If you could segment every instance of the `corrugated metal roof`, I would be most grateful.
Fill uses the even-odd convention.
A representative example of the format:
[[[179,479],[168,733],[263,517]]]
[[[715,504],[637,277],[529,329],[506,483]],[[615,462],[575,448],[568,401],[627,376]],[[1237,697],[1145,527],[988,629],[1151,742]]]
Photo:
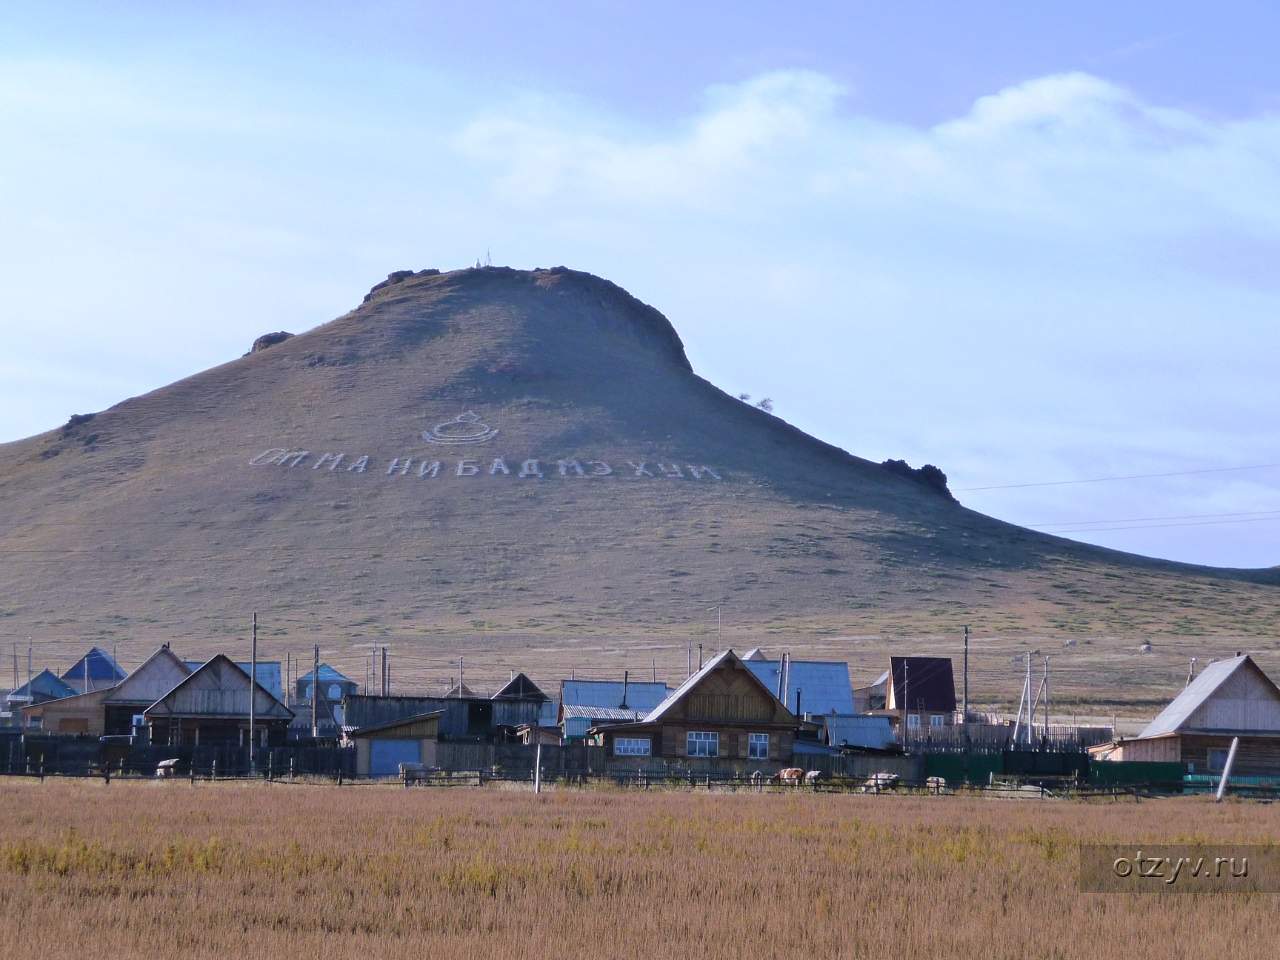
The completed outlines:
[[[631,709],[624,709],[612,707],[587,706],[581,705],[565,705],[563,709],[564,719],[584,719],[602,721],[635,721],[644,717],[644,711]]]
[[[890,719],[884,716],[828,716],[823,718],[824,726],[823,739],[832,746],[857,746],[881,748],[895,744]]]
[[[611,707],[621,707],[624,695],[623,681],[579,680],[563,680],[562,698],[564,705]],[[647,711],[661,703],[670,693],[670,689],[665,683],[629,681],[626,685],[625,700],[628,709]]]
[[[1176,732],[1181,729],[1194,712],[1210,698],[1225,682],[1248,662],[1253,663],[1247,654],[1210,663],[1159,715],[1138,735],[1139,739],[1160,736]]]
[[[29,683],[36,697],[43,700],[52,699],[60,699],[77,694],[77,690],[61,680],[47,668],[34,676]],[[29,698],[27,682],[8,693],[7,700],[14,702],[27,702]]]
[[[795,713],[797,708],[797,697],[799,693],[799,709],[805,714],[854,714],[852,691],[847,663],[834,661],[789,660],[785,705]],[[764,660],[744,660],[745,664],[772,693],[777,695],[780,661]]]

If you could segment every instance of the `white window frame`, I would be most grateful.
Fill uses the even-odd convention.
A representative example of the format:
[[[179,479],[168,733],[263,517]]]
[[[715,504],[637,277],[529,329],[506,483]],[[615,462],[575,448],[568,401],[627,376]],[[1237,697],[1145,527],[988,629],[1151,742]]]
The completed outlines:
[[[907,725],[908,729],[919,729],[920,725],[920,714],[908,713],[907,716]]]
[[[748,733],[748,759],[765,760],[769,759],[770,741],[770,734],[766,733]],[[763,752],[759,752],[759,747],[763,747]]]
[[[712,731],[701,731],[689,730],[686,737],[686,752],[689,757],[703,757],[714,758],[719,756],[719,733]]]
[[[642,756],[646,757],[651,755],[651,737],[615,737],[613,743],[613,751],[615,756]]]
[[[945,726],[945,715],[941,714],[930,714],[930,728],[940,728]]]

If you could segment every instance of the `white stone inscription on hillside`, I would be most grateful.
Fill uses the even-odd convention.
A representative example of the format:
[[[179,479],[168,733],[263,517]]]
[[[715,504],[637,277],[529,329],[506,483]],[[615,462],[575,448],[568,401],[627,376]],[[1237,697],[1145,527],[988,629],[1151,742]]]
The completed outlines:
[[[495,477],[518,479],[562,478],[571,480],[609,477],[633,479],[674,479],[722,481],[721,472],[709,465],[669,461],[627,460],[614,463],[597,459],[557,458],[511,458],[501,456],[448,459],[403,455],[380,458],[370,454],[350,455],[341,451],[314,452],[298,447],[274,447],[262,451],[248,461],[251,466],[268,466],[317,471],[324,473],[377,474],[386,477],[418,479]]]

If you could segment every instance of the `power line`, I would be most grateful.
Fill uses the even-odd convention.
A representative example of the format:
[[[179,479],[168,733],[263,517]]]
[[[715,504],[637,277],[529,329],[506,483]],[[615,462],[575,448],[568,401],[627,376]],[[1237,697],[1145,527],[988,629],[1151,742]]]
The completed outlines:
[[[1236,512],[1200,514],[1175,515],[1133,518],[1121,518],[1102,520],[1061,521],[1021,524],[1027,527],[1038,529],[1049,527],[1079,527],[1128,523],[1140,523],[1162,521],[1174,521],[1216,518],[1254,517],[1262,519],[1279,514],[1280,510],[1261,510]]]
[[[1107,476],[1083,479],[1015,483],[962,488],[957,488],[956,492],[972,492],[994,490],[1082,484],[1142,479],[1186,476],[1230,472],[1280,468],[1280,463],[1219,468],[1210,468],[1193,470],[1143,474]]]
[[[1201,526],[1240,523],[1248,523],[1280,520],[1280,516],[1267,516],[1248,519],[1195,521],[1197,522],[1167,523],[1102,527],[1077,528],[1053,530],[1044,532],[1053,535],[1059,535],[1067,533],[1091,533],[1130,530],[1138,530]]]

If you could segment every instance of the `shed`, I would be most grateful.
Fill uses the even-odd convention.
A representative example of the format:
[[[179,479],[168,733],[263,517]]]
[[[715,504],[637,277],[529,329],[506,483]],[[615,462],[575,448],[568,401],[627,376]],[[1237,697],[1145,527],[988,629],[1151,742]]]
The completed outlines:
[[[430,767],[435,765],[441,711],[432,711],[384,723],[358,728],[349,732],[346,738],[356,746],[356,771],[359,776],[382,777],[398,775],[400,763],[421,763]]]

